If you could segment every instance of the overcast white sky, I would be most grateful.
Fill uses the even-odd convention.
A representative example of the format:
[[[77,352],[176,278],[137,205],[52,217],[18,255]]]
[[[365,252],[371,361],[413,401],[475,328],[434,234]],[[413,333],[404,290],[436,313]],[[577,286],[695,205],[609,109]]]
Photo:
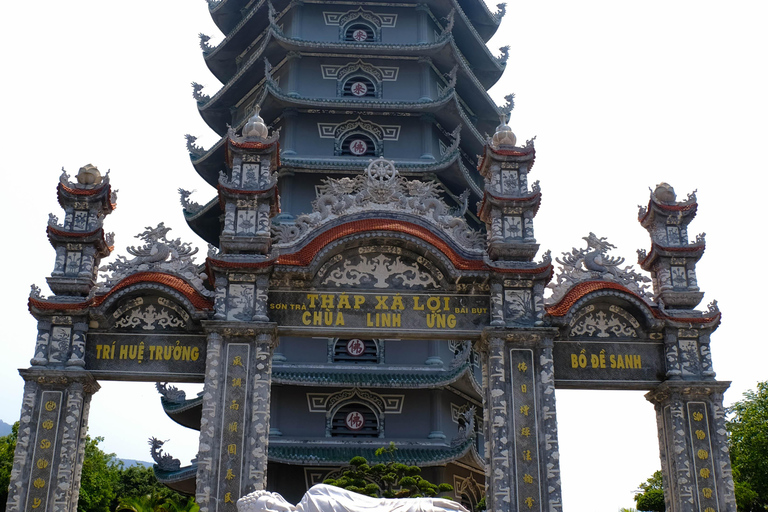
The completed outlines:
[[[491,49],[510,44],[512,54],[504,77],[491,92],[500,104],[504,95],[515,91],[518,102],[510,123],[521,142],[536,135],[537,161],[530,179],[540,179],[544,201],[534,224],[540,245],[558,255],[584,243],[580,238],[592,231],[619,246],[615,253],[635,262],[635,249],[650,247],[648,236],[636,221],[637,205],[648,203],[648,187],[667,180],[682,197],[697,188],[700,208],[690,234],[706,231],[708,247],[698,267],[699,286],[707,293],[702,306],[716,298],[723,313],[723,324],[712,338],[712,355],[719,379],[734,381],[725,398],[730,404],[768,375],[761,273],[766,246],[764,238],[768,101],[766,67],[768,4],[760,1],[512,1]],[[175,237],[203,245],[184,224],[176,188],[198,189],[194,199],[203,204],[216,193],[193,172],[182,135],[192,132],[206,148],[217,139],[197,115],[189,83],[197,80],[211,96],[220,86],[204,65],[198,45],[198,31],[211,35],[213,44],[221,39],[202,0],[161,0],[142,2],[40,0],[5,4],[0,22],[5,45],[0,91],[3,100],[1,132],[5,248],[1,256],[6,283],[3,298],[5,330],[0,367],[0,418],[9,423],[18,420],[23,382],[15,370],[28,366],[35,343],[35,322],[25,309],[30,283],[45,287],[55,257],[44,233],[49,211],[61,216],[54,189],[63,165],[71,174],[88,162],[111,172],[113,187],[120,189],[117,210],[106,219],[106,230],[116,232],[116,252],[121,254],[143,228],[165,220]],[[631,492],[659,466],[654,411],[639,392],[557,391],[564,511],[599,512],[634,506]],[[165,418],[152,384],[105,383],[92,401],[90,435],[105,436],[103,447],[125,458],[149,460],[147,437],[172,439],[166,448],[185,465],[197,452],[197,436]]]

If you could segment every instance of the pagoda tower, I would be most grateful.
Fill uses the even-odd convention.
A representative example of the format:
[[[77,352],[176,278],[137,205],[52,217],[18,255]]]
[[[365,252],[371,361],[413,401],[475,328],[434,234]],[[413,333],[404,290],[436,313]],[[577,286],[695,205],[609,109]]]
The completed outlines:
[[[211,16],[226,38],[213,49],[201,33],[204,60],[223,86],[211,97],[192,84],[200,115],[222,139],[208,150],[195,146],[196,137],[187,135],[192,164],[199,175],[219,191],[204,207],[190,201],[185,191],[182,198],[189,227],[219,250],[208,256],[208,275],[217,290],[217,319],[269,321],[272,311],[259,310],[257,296],[282,288],[314,286],[296,275],[294,248],[302,249],[310,231],[321,230],[315,221],[340,187],[358,186],[358,196],[367,194],[372,168],[405,187],[413,180],[431,187],[434,202],[420,211],[447,214],[478,240],[465,251],[481,268],[482,250],[475,230],[485,227],[471,207],[484,196],[484,177],[477,172],[478,158],[498,123],[499,109],[486,93],[504,71],[508,53],[492,56],[485,44],[498,28],[505,9],[491,14],[482,1],[434,0],[426,3],[256,2],[229,0],[210,4]],[[357,331],[329,336],[320,329],[283,336],[273,346],[267,489],[280,491],[288,500],[298,500],[308,487],[334,475],[340,466],[359,454],[375,462],[374,450],[394,441],[398,460],[424,467],[425,476],[455,485],[456,497],[472,508],[484,495],[481,374],[479,357],[467,339],[409,340],[395,329],[385,337]],[[405,263],[426,256],[407,244],[384,243],[383,254],[373,239],[359,241],[334,258],[367,275],[356,281],[331,264],[320,270],[336,287],[366,288],[388,286],[380,272],[421,274],[431,262]],[[182,425],[198,429],[208,423],[204,396],[189,400],[171,387],[160,387],[166,412]],[[178,490],[200,493],[203,471],[199,462],[188,467],[158,467],[159,479]],[[233,289],[247,289],[254,310],[231,312]],[[427,275],[402,288],[429,291],[442,287]],[[389,214],[382,225],[396,225],[400,221]],[[482,289],[470,279],[465,289]],[[369,223],[378,215],[357,215]],[[372,323],[391,321],[384,314]],[[525,253],[530,261],[538,245]]]
[[[29,368],[19,370],[25,386],[6,511],[76,511],[90,403],[100,380],[156,381],[164,411],[182,427],[199,430],[198,456],[185,466],[151,438],[156,477],[171,487],[194,496],[201,512],[235,512],[237,499],[253,491],[273,490],[295,503],[314,484],[338,477],[352,456],[378,463],[377,448],[394,446],[385,460],[419,466],[428,480],[453,484],[453,497],[472,510],[483,499],[492,512],[562,510],[555,389],[644,389],[656,409],[666,506],[672,512],[732,512],[736,510],[724,421],[723,394],[730,383],[715,380],[709,340],[722,319],[715,301],[703,312],[695,267],[706,249],[703,234],[689,242],[688,227],[699,207],[694,193],[680,202],[669,184],[657,185],[638,219],[651,236],[651,250],[638,252],[640,266],[650,278],[626,266],[607,239],[589,232],[585,247],[561,254],[556,280],[549,251],[538,262],[534,223],[543,196],[538,181],[529,182],[536,154],[532,140],[520,145],[507,122],[515,98],[498,108],[486,93],[504,71],[508,49],[496,58],[485,47],[505,12],[490,13],[481,0],[430,0],[424,3],[351,3],[340,0],[208,0],[212,17],[226,37],[214,49],[201,34],[204,59],[223,87],[211,97],[192,84],[201,116],[221,140],[206,150],[186,136],[193,167],[212,187],[210,200],[201,206],[180,189],[186,222],[210,247],[203,263],[195,262],[196,247],[171,237],[163,221],[136,236],[143,241],[104,266],[98,264],[113,251],[114,239],[102,226],[117,201],[108,177],[89,164],[73,180],[64,172],[56,188],[64,222],[51,213],[46,233],[56,252],[47,298],[34,285],[27,304],[39,327]],[[169,382],[203,382],[203,391],[192,399]]]

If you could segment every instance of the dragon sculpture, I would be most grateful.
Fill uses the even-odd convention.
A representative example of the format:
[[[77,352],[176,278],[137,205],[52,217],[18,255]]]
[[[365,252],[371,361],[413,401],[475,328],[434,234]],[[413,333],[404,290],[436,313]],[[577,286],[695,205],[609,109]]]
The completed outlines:
[[[562,268],[556,282],[547,286],[554,291],[548,302],[555,303],[562,299],[573,286],[581,282],[592,280],[602,280],[615,282],[624,286],[630,291],[650,301],[652,299],[648,296],[649,278],[634,271],[630,265],[622,269],[618,267],[626,260],[622,257],[614,257],[607,255],[608,251],[617,248],[604,237],[598,238],[594,233],[590,232],[588,237],[582,237],[587,243],[587,249],[579,249],[573,248],[570,253],[563,253],[562,258],[555,258]]]
[[[151,455],[158,468],[163,471],[176,471],[180,469],[181,465],[179,460],[174,458],[169,453],[163,453],[162,446],[168,441],[161,441],[154,437],[149,438],[149,444],[151,448]]]

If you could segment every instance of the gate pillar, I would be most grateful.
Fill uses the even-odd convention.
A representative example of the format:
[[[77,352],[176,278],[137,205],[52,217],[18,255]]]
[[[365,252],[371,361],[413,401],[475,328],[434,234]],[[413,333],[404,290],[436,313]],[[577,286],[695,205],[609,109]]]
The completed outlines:
[[[88,413],[91,397],[100,387],[89,372],[77,370],[56,370],[32,368],[20,371],[25,383],[18,435],[10,481],[9,492],[6,510],[10,512],[33,511],[73,512],[77,510],[81,471],[83,462]]]
[[[478,348],[483,362],[485,450],[486,454],[487,510],[495,512],[556,511],[561,509],[561,494],[552,348],[555,330],[533,328],[528,330],[486,330]]]
[[[269,423],[272,354],[278,341],[275,323],[209,322],[203,325],[208,332],[208,343],[198,459],[196,498],[202,512],[235,511],[237,498],[256,490],[265,490]]]
[[[736,508],[724,416],[723,394],[731,382],[708,381],[704,382],[666,381],[646,395],[647,399],[654,404],[657,418],[666,510],[670,512],[735,512]]]

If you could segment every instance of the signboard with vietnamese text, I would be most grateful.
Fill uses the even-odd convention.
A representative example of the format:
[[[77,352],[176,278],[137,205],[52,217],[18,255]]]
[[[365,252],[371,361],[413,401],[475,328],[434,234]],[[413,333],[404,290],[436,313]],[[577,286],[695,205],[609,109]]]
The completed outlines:
[[[86,338],[85,369],[93,374],[97,379],[192,382],[202,382],[204,377],[206,352],[206,336],[189,334],[133,333],[111,333],[89,332]]]
[[[558,388],[641,389],[651,389],[665,379],[664,346],[661,341],[642,340],[644,341],[555,341],[553,352],[555,371],[555,383]]]
[[[325,332],[348,333],[370,333],[394,335],[406,334],[417,337],[430,335],[434,336],[436,332],[473,338],[479,337],[481,331],[489,322],[489,297],[478,295],[369,291],[342,292],[323,290],[305,291],[270,291],[268,311],[270,320],[277,323],[281,333],[300,334],[306,332],[316,332],[321,329]]]

